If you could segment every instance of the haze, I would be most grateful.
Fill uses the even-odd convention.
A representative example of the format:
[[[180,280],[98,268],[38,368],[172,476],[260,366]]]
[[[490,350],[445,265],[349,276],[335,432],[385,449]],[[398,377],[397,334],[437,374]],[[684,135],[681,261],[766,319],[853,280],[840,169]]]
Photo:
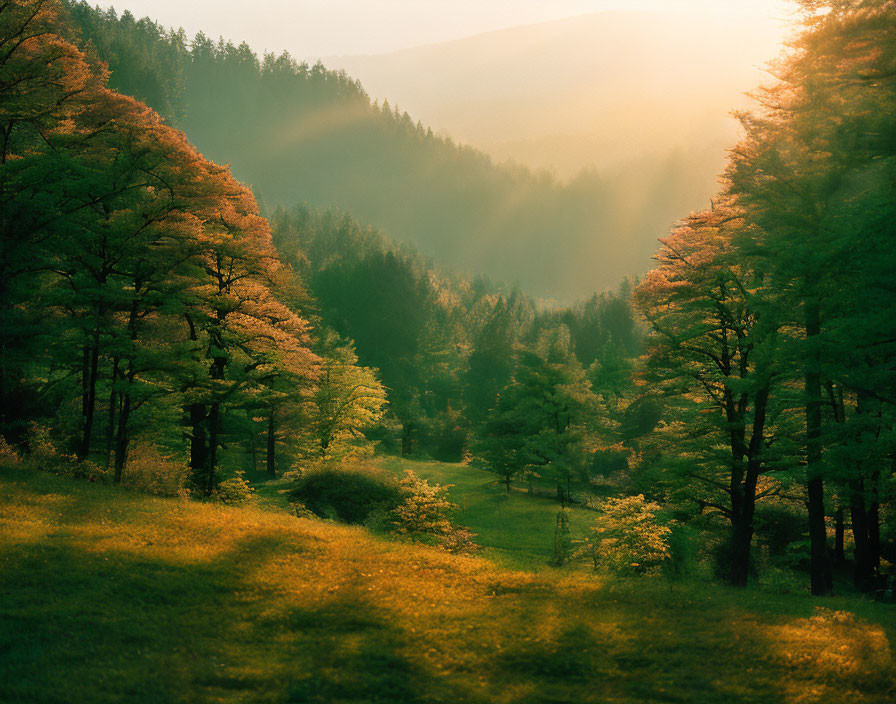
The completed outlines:
[[[257,50],[288,51],[302,58],[346,54],[382,53],[413,46],[445,41],[497,29],[558,19],[612,9],[681,11],[731,17],[782,17],[789,13],[790,4],[781,0],[583,0],[553,0],[549,3],[538,0],[403,0],[261,0],[251,3],[233,0],[116,0],[101,3],[121,11],[129,10],[138,17],[150,16],[165,25],[183,26],[190,35],[200,30],[215,37],[220,35],[238,42],[245,40]]]

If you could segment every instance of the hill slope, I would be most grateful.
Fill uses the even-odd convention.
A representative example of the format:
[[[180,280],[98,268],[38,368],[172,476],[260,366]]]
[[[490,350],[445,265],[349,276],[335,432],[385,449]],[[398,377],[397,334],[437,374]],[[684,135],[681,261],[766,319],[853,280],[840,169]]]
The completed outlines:
[[[192,41],[149,20],[106,13],[76,1],[71,11],[85,47],[88,41],[112,70],[111,87],[145,101],[184,131],[204,155],[220,163],[230,163],[236,176],[254,187],[270,206],[306,203],[318,208],[336,207],[384,230],[392,239],[413,244],[444,267],[461,274],[483,274],[508,284],[517,283],[533,296],[567,302],[615,287],[623,277],[646,272],[658,238],[676,220],[707,200],[722,162],[722,139],[709,134],[669,142],[667,129],[652,141],[645,138],[655,126],[671,119],[667,102],[633,102],[616,121],[634,125],[635,141],[627,141],[616,127],[603,129],[597,151],[618,164],[604,173],[584,172],[568,182],[524,167],[497,163],[483,152],[436,135],[405,112],[372,103],[361,85],[344,74],[297,62],[287,56],[257,56],[250,47],[198,36]],[[501,112],[503,126],[544,111],[538,105],[549,100],[537,93],[523,93]],[[585,148],[575,125],[594,116],[562,103],[549,106],[569,124],[575,151]],[[477,92],[481,77],[461,61],[454,93]],[[550,64],[558,75],[587,73],[575,55],[561,53],[561,64]],[[639,96],[648,77],[635,65],[624,74],[628,92]],[[730,103],[722,98],[712,108],[726,125]],[[515,74],[517,83],[528,81],[534,66],[525,63]],[[584,89],[599,93],[606,78],[594,75]],[[426,82],[443,85],[435,66],[422,74]],[[671,121],[673,133],[682,120]]]
[[[502,571],[482,559],[453,557],[427,549],[381,541],[360,530],[291,517],[288,513],[152,498],[116,489],[4,468],[0,472],[0,559],[3,597],[0,604],[0,700],[14,702],[192,702],[534,702],[787,702],[866,703],[887,701],[894,691],[893,630],[865,620],[877,613],[873,605],[840,598],[828,604],[860,615],[813,615],[813,600],[764,593],[684,590],[646,583],[604,583],[587,576],[535,575]]]
[[[424,121],[490,153],[499,159],[512,158],[534,167],[556,168],[567,177],[588,166],[602,169],[648,156],[656,160],[676,149],[690,154],[704,179],[712,179],[721,163],[721,148],[735,139],[735,123],[727,112],[747,104],[744,94],[766,77],[760,68],[776,55],[787,31],[783,20],[674,8],[666,12],[626,11],[604,12],[486,33],[464,39],[378,55],[327,58],[326,63],[358,78],[373,97],[395,101]],[[689,203],[681,203],[681,211],[686,213]]]

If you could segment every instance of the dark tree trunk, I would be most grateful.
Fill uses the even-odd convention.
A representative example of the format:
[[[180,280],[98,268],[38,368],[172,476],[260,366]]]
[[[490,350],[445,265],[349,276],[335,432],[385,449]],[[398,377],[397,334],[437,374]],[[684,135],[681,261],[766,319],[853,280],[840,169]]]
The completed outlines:
[[[208,440],[207,463],[201,487],[205,496],[210,496],[213,492],[215,488],[215,478],[217,462],[217,453],[219,441],[221,418],[221,410],[219,401],[215,401],[210,404],[210,408],[208,416]]]
[[[845,563],[844,540],[844,511],[842,506],[838,506],[835,516],[835,538],[834,561],[837,566],[841,566]]]
[[[828,551],[825,521],[824,482],[821,472],[822,449],[821,444],[821,424],[822,390],[819,356],[817,350],[810,350],[805,378],[807,459],[807,476],[810,552],[810,576],[811,594],[818,595],[831,595],[833,578],[831,564]],[[812,344],[814,339],[820,335],[820,320],[817,306],[810,301],[806,310],[806,339]]]
[[[113,361],[113,367],[111,379],[111,388],[109,400],[108,418],[108,422],[106,434],[105,459],[105,469],[108,470],[110,465],[112,450],[112,446],[115,434],[115,417],[116,405],[118,401],[115,386],[118,374],[119,358],[116,356]]]
[[[853,575],[855,587],[861,591],[869,590],[873,572],[869,542],[868,513],[866,507],[866,500],[863,480],[859,477],[850,483],[851,494],[850,509],[852,529],[854,541],[854,571]]]
[[[121,411],[119,412],[115,451],[114,478],[115,483],[120,483],[122,479],[123,473],[126,463],[129,444],[129,438],[128,425],[131,408],[131,400],[130,393],[127,392],[122,395]]]
[[[868,543],[869,559],[873,573],[876,575],[880,567],[881,552],[880,543],[880,520],[879,501],[877,487],[877,482],[878,476],[876,472],[872,478],[871,501],[868,513]]]
[[[82,436],[76,454],[80,462],[86,459],[90,452],[94,421],[96,398],[96,388],[98,372],[99,344],[99,330],[97,329],[94,333],[91,347],[85,347],[82,372]]]
[[[204,404],[198,403],[191,403],[188,408],[191,429],[190,448],[190,463],[194,485],[201,490],[205,485],[205,474],[208,464],[207,423],[207,416]]]
[[[276,438],[275,415],[275,410],[271,407],[269,418],[267,437],[267,452],[266,459],[267,473],[272,477],[276,477]]]
[[[743,587],[747,586],[750,570],[751,543],[754,532],[752,518],[742,515],[734,518],[732,526],[731,545],[731,567],[729,581],[732,586]]]

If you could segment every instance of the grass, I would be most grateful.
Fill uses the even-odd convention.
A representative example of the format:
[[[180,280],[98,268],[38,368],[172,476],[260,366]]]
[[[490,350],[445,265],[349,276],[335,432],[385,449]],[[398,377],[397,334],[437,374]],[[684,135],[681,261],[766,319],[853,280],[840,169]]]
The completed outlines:
[[[232,507],[147,496],[111,487],[7,468],[0,473],[0,701],[28,703],[230,703],[411,704],[438,702],[557,704],[566,702],[681,703],[876,704],[895,700],[896,670],[891,644],[896,636],[895,609],[846,596],[818,602],[808,597],[713,587],[676,587],[648,581],[603,581],[577,572],[511,572],[481,558],[456,557],[425,548],[377,539],[361,529],[294,517],[269,507]]]
[[[485,549],[485,556],[502,566],[519,569],[536,570],[546,566],[552,555],[556,518],[561,505],[554,497],[539,495],[532,496],[516,487],[509,494],[490,471],[466,465],[426,461],[413,461],[395,457],[384,457],[377,460],[381,467],[399,476],[409,468],[425,479],[443,485],[452,485],[448,494],[458,507],[455,518],[457,522],[470,528],[477,535],[476,542]],[[569,509],[572,537],[577,538],[585,537],[596,514],[585,508],[575,506]]]

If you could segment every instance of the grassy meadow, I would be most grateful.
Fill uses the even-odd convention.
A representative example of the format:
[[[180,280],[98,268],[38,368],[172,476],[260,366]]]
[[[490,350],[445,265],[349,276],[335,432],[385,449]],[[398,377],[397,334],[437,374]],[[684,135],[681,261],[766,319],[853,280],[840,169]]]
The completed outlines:
[[[468,527],[477,535],[476,542],[484,548],[484,555],[502,566],[514,568],[537,569],[545,565],[551,558],[554,533],[559,504],[552,496],[530,495],[522,488],[515,486],[509,494],[492,472],[472,466],[431,461],[411,461],[398,457],[384,457],[376,460],[380,467],[400,477],[405,470],[412,470],[419,476],[433,483],[450,486],[449,495],[458,508],[455,515],[457,522]],[[594,519],[594,513],[585,507],[570,507],[572,538],[583,538]]]
[[[896,638],[896,610],[854,596],[823,600],[766,591],[674,585],[658,580],[609,580],[585,572],[508,570],[483,557],[459,557],[423,547],[379,539],[363,529],[295,517],[268,502],[256,507],[236,507],[152,497],[112,487],[9,468],[0,470],[0,701],[25,703],[182,702],[311,703],[534,702],[642,702],[885,703],[896,697],[896,669],[891,644]],[[490,494],[471,470],[469,482],[482,491],[467,498],[466,516],[486,546],[500,536],[483,518]],[[513,495],[507,501],[505,532],[551,512],[536,501],[516,508]],[[497,556],[537,548],[534,528]],[[437,479],[438,465],[419,466],[420,473]],[[452,477],[459,491],[467,481]]]

